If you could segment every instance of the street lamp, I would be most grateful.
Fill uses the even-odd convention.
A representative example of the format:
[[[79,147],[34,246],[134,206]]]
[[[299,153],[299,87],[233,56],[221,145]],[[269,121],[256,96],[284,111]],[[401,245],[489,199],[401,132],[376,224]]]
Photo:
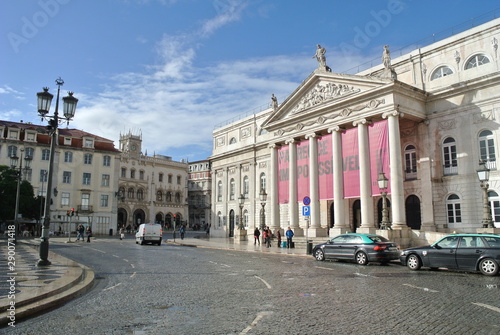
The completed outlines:
[[[240,230],[244,230],[243,219],[243,210],[245,199],[244,195],[242,194],[240,194],[239,199],[238,197],[240,212],[239,225],[238,229]]]
[[[16,170],[17,180],[16,200],[15,205],[15,213],[14,217],[15,223],[14,222],[15,228],[15,232],[14,243],[17,243],[17,238],[19,231],[19,224],[18,220],[19,212],[20,190],[21,181],[23,170],[23,159],[19,159],[14,153],[10,158],[11,168]],[[28,154],[24,157],[25,167],[25,171],[28,171],[30,167],[32,158]],[[24,149],[21,149],[21,157],[23,157]],[[19,167],[16,165],[19,160]]]
[[[380,227],[383,230],[391,229],[391,224],[389,221],[387,203],[387,196],[388,180],[383,172],[382,171],[379,175],[377,182],[378,182],[378,186],[380,190],[380,193],[382,197],[382,219]]]
[[[49,125],[48,127],[51,138],[51,142],[49,160],[47,184],[47,191],[45,205],[45,213],[42,231],[41,241],[39,251],[40,259],[36,265],[43,266],[52,264],[48,259],[49,243],[50,216],[51,216],[50,210],[52,187],[55,147],[58,141],[58,125],[66,121],[67,126],[74,116],[78,99],[73,96],[73,92],[68,92],[68,96],[63,97],[63,111],[64,119],[60,119],[58,112],[59,104],[60,88],[65,82],[59,77],[55,82],[58,87],[56,101],[55,110],[53,115],[48,115],[53,95],[48,92],[49,88],[44,87],[42,92],[37,93],[38,107],[38,113],[42,120],[47,120]]]
[[[262,188],[259,194],[259,198],[261,203],[262,208],[261,215],[261,229],[264,229],[265,225],[265,207],[267,198],[267,194],[263,188]]]
[[[491,212],[490,204],[488,198],[488,191],[489,183],[488,185],[490,169],[486,165],[486,163],[483,159],[479,164],[481,168],[477,170],[478,179],[479,179],[481,186],[483,190],[483,213],[482,228],[494,228]]]

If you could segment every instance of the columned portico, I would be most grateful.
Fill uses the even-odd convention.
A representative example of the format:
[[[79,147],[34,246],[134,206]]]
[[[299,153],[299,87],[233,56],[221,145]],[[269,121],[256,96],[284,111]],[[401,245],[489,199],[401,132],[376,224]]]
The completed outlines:
[[[318,178],[318,144],[317,142],[318,138],[316,133],[306,135],[306,137],[309,141],[309,186],[311,202],[310,207],[310,220],[309,222],[310,226],[307,233],[308,237],[326,236],[326,231],[321,228],[320,219],[320,208]]]
[[[358,130],[359,165],[360,187],[361,215],[361,226],[358,230],[359,232],[370,233],[375,232],[376,228],[374,216],[374,211],[371,187],[371,179],[370,156],[368,134],[368,120],[363,119],[353,122],[353,126],[357,126]]]

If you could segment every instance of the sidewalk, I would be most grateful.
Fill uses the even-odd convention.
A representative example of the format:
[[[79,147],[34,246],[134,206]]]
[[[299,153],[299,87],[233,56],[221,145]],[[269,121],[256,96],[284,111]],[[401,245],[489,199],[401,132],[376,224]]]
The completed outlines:
[[[40,267],[35,264],[39,261],[38,240],[31,239],[27,240],[19,239],[15,248],[9,248],[6,239],[0,241],[2,245],[0,252],[1,256],[0,265],[0,327],[4,327],[15,320],[14,324],[35,314],[55,308],[87,292],[92,286],[94,279],[94,272],[89,268],[49,251],[49,261],[53,264],[45,267]]]
[[[39,239],[19,239],[13,254],[14,259],[9,259],[9,250],[6,239],[0,240],[2,246],[0,252],[0,328],[15,320],[15,323],[41,312],[55,308],[81,295],[90,290],[94,281],[94,272],[89,268],[49,251],[49,259],[52,264],[46,267],[38,267],[36,264],[39,258]],[[190,237],[172,239],[174,238],[165,239],[164,243],[181,246],[250,252],[308,257],[313,257],[306,254],[306,244],[298,242],[295,249],[277,248],[277,241],[273,240],[271,248],[261,245],[254,245],[253,241],[244,241],[235,243],[233,239],[208,237],[203,234],[196,235],[192,233]],[[51,244],[66,243],[68,238],[60,237],[54,237],[49,239]],[[97,236],[94,241],[119,238],[117,237]],[[16,319],[9,318],[12,314]],[[127,238],[133,244],[133,239]],[[11,285],[15,283],[15,290]],[[8,262],[15,260],[14,264]],[[14,307],[10,306],[14,303]]]

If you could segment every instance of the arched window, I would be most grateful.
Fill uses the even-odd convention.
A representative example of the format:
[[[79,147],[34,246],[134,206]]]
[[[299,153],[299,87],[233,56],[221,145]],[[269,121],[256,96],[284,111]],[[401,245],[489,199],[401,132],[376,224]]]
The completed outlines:
[[[489,130],[484,130],[479,134],[479,138],[480,160],[481,160],[486,162],[487,166],[490,170],[496,170],[496,160],[495,149],[494,138],[493,133]]]
[[[499,227],[500,225],[500,198],[498,194],[494,191],[489,191],[488,193],[488,197],[490,204],[491,212],[493,220],[495,227]]]
[[[143,189],[139,189],[137,192],[137,199],[140,200],[144,200],[144,191]]]
[[[466,70],[469,69],[473,68],[486,64],[490,62],[489,58],[486,55],[482,54],[478,54],[473,56],[466,62],[465,67]]]
[[[175,201],[176,203],[180,203],[181,201],[181,195],[180,193],[176,193],[175,196]]]
[[[245,229],[248,229],[249,221],[249,214],[248,210],[245,210],[243,214],[243,221],[245,222],[243,222]]]
[[[172,194],[171,192],[167,192],[166,197],[166,201],[171,202],[172,200]]]
[[[415,146],[411,145],[407,145],[405,148],[404,152],[405,160],[405,179],[408,180],[416,179],[417,177],[417,167],[416,150]]]
[[[136,170],[135,169],[131,169],[130,173],[130,177],[131,179],[135,179],[135,174]]]
[[[139,173],[139,178],[140,180],[144,180],[144,173],[145,175],[144,170],[140,170]]]
[[[245,198],[248,198],[249,194],[249,180],[248,176],[244,176],[243,181],[243,194]]]
[[[451,175],[458,174],[458,167],[457,154],[456,143],[453,137],[447,137],[443,142],[443,159],[444,175]]]
[[[462,222],[461,215],[461,207],[460,200],[459,196],[455,194],[451,194],[447,199],[446,203],[447,209],[447,213],[448,223],[451,224],[460,223]]]
[[[157,191],[157,201],[161,201],[163,200],[162,191]]]
[[[235,181],[236,180],[232,179],[230,181],[230,192],[229,190],[230,199],[228,200],[234,200],[235,198]]]
[[[222,181],[218,181],[217,188],[217,201],[220,202],[222,201]]]
[[[265,192],[266,188],[266,175],[265,173],[261,173],[260,176],[260,190],[262,190],[262,188]]]
[[[440,66],[432,73],[431,77],[431,81],[439,78],[447,76],[453,74],[453,71],[447,66]]]
[[[135,197],[135,193],[133,188],[129,188],[127,192],[127,198],[132,199],[136,198]]]

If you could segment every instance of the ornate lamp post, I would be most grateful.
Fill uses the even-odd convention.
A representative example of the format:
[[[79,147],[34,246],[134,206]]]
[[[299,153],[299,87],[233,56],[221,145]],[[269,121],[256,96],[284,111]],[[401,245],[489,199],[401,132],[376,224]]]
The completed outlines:
[[[483,211],[482,228],[494,228],[491,212],[491,208],[488,199],[489,175],[490,169],[486,165],[486,161],[480,161],[479,166],[480,164],[480,169],[477,170],[477,174],[483,191]]]
[[[378,186],[380,190],[380,193],[382,197],[382,219],[380,227],[382,230],[391,229],[391,224],[389,221],[387,203],[387,196],[388,180],[383,172],[381,172],[380,174],[379,172],[378,182]]]
[[[259,198],[261,203],[262,208],[261,215],[261,229],[264,229],[265,225],[265,207],[267,198],[267,194],[264,189],[261,189],[261,190],[259,194]]]
[[[244,194],[240,194],[239,199],[238,197],[240,211],[239,224],[238,229],[240,230],[244,230],[245,228],[243,222],[243,210],[245,199],[246,198],[242,195]]]
[[[15,232],[14,243],[17,243],[17,237],[19,233],[19,224],[18,220],[19,212],[20,190],[21,181],[23,172],[23,159],[19,159],[14,153],[10,158],[11,168],[16,170],[17,178],[16,203],[15,201],[15,213],[14,217],[15,223]],[[30,167],[32,158],[27,155],[24,157],[25,167],[25,171],[28,171]],[[24,151],[25,150],[21,149],[21,158],[23,155]],[[19,160],[19,168],[17,164]]]
[[[39,253],[40,259],[37,264],[40,266],[50,265],[51,263],[48,259],[50,219],[51,215],[50,210],[52,187],[55,147],[58,141],[58,125],[66,121],[68,125],[74,116],[78,99],[73,96],[73,92],[68,92],[68,96],[63,98],[63,111],[64,119],[60,119],[58,112],[59,105],[60,87],[65,83],[60,77],[55,81],[58,88],[57,93],[55,110],[53,115],[48,115],[53,95],[49,92],[47,87],[43,88],[44,91],[37,93],[38,107],[38,113],[43,121],[44,119],[48,121],[49,127],[48,127],[51,137],[51,141],[47,181],[47,191],[45,205],[45,214],[42,229],[42,233]]]

